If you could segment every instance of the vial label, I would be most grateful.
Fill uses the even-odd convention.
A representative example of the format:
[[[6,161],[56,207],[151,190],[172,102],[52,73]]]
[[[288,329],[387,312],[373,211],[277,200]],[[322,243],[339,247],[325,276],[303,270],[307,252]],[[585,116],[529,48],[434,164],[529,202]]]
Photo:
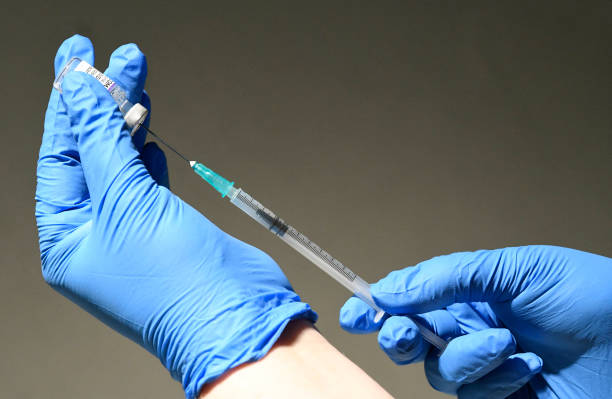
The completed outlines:
[[[110,92],[115,86],[115,82],[98,70],[91,65],[84,61],[81,61],[74,70],[77,71],[86,73],[95,78]]]

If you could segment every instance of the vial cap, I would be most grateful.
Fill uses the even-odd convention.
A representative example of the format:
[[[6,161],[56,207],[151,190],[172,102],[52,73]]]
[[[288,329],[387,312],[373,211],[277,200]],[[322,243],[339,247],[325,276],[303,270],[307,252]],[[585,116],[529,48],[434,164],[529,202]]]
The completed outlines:
[[[138,103],[136,103],[131,107],[125,115],[124,118],[129,127],[136,128],[142,124],[146,118],[148,111],[145,107]]]

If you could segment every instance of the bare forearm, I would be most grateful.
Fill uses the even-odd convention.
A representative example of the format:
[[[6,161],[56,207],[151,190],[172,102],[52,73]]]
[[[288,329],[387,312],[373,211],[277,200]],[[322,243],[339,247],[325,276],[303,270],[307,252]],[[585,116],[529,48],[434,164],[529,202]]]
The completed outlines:
[[[200,394],[200,398],[222,399],[226,398],[247,397],[286,398],[289,394],[293,399],[302,398],[360,397],[379,398],[390,398],[389,394],[375,381],[334,347],[307,321],[299,320],[289,324],[278,341],[264,358],[256,362],[245,364],[230,371],[213,383],[204,386]]]

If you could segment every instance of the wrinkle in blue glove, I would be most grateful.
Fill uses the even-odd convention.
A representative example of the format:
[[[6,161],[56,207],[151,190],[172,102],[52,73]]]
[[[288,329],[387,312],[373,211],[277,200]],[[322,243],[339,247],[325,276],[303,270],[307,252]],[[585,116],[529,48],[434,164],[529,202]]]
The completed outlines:
[[[52,91],[47,112],[37,171],[36,216],[39,232],[43,276],[52,287],[119,332],[138,343],[160,359],[172,376],[182,382],[187,398],[196,398],[203,384],[213,380],[229,369],[264,356],[291,319],[299,318],[316,319],[316,314],[297,295],[276,263],[265,253],[224,233],[201,214],[168,190],[168,173],[163,152],[154,144],[145,145],[143,128],[132,137],[114,101],[92,76],[71,71],[63,82],[63,94]],[[146,75],[146,59],[138,48],[132,44],[119,47],[112,55],[106,75],[120,84],[128,93],[131,101],[150,106],[149,98],[143,91]],[[75,36],[62,43],[55,60],[56,74],[70,58],[77,56],[94,65],[93,46],[87,38]]]

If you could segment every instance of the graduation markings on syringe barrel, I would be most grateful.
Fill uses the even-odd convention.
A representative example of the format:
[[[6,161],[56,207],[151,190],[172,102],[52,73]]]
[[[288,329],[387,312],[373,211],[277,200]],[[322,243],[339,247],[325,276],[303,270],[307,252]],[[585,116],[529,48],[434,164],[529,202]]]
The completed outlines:
[[[303,234],[293,227],[289,225],[276,215],[241,189],[233,189],[236,191],[228,195],[231,202],[291,246],[309,259],[314,258],[318,266],[322,266],[323,270],[327,272],[334,271],[341,276],[343,284],[349,284],[347,288],[352,289],[350,282],[356,281],[357,275]]]

